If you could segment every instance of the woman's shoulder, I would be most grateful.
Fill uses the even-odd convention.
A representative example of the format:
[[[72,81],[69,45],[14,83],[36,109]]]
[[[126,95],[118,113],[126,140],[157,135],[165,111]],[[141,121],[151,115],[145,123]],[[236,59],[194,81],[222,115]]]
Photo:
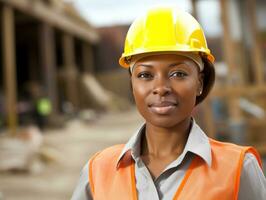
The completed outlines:
[[[95,161],[99,161],[101,160],[106,161],[104,160],[114,159],[114,158],[119,156],[124,146],[124,144],[116,144],[118,145],[114,145],[106,148],[100,151],[99,151],[92,156],[91,160]]]
[[[227,149],[230,150],[235,150],[233,151],[237,150],[242,151],[246,149],[252,148],[251,146],[247,146],[239,145],[234,143],[228,142],[224,142],[209,138],[210,143],[211,147],[217,148],[221,148],[225,150]]]
[[[222,142],[217,140],[211,139],[209,139],[212,152],[215,154],[215,153],[219,155],[223,155],[227,154],[230,157],[236,156],[237,157],[244,157],[245,154],[249,152],[249,153],[253,153],[257,158],[258,156],[259,158],[258,153],[254,147],[250,146],[244,146],[233,143],[227,142]]]
[[[104,149],[99,152],[101,155],[110,154],[110,153],[113,154],[120,153],[125,145],[123,144],[117,144],[112,146],[111,146]]]
[[[239,157],[243,160],[246,154],[250,153],[251,154],[256,157],[257,161],[261,164],[261,159],[258,152],[257,151],[254,147],[250,146],[246,146],[238,145],[233,143],[227,142],[223,142],[212,139],[209,139],[211,147],[213,154],[222,155],[228,155],[228,157]]]

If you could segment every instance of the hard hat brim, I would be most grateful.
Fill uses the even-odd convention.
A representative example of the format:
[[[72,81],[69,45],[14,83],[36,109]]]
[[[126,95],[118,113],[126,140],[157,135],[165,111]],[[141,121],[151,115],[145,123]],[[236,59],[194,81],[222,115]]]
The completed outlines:
[[[147,54],[147,57],[150,53],[155,54],[153,53],[158,53],[158,55],[162,53],[165,54],[166,52],[170,52],[168,53],[172,54],[176,52],[178,55],[178,52],[186,53],[187,52],[199,52],[201,54],[206,55],[207,59],[212,63],[214,63],[215,59],[213,55],[209,52],[197,51],[199,50],[195,51],[190,51],[192,50],[187,51],[183,50],[185,51],[172,51],[166,50],[168,51],[152,51],[146,52],[148,51],[144,51],[141,53],[137,53],[128,55],[122,54],[122,55],[119,60],[119,64],[124,68],[129,68],[130,64],[130,58],[131,60],[132,56],[134,56],[142,54]]]

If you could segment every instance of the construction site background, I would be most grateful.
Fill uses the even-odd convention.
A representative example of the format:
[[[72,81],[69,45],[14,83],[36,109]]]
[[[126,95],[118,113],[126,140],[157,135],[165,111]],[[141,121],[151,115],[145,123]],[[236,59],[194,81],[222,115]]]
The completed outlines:
[[[124,40],[130,24],[115,24],[98,27],[80,15],[80,9],[74,5],[74,1],[52,0],[0,0],[0,142],[0,200],[62,200],[69,199],[78,180],[82,167],[95,152],[114,144],[125,143],[144,121],[136,109],[131,91],[128,71],[118,66],[118,60],[123,50]],[[266,2],[262,0],[190,0],[191,11],[206,30],[207,42],[215,57],[216,83],[208,99],[194,109],[193,116],[203,129],[210,137],[239,144],[255,146],[261,154],[265,168],[266,162],[266,54]],[[220,28],[218,34],[211,34],[204,15],[206,8],[211,9],[214,1],[218,12],[213,17]],[[203,9],[203,3],[208,6]]]

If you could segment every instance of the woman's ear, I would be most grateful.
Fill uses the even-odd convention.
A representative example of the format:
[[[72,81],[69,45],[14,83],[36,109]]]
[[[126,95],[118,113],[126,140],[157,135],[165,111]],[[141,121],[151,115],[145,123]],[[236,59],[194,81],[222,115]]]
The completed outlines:
[[[198,80],[199,78],[198,83],[197,96],[200,96],[201,95],[203,91],[203,89],[204,85],[203,87],[204,74],[203,73],[199,73]]]

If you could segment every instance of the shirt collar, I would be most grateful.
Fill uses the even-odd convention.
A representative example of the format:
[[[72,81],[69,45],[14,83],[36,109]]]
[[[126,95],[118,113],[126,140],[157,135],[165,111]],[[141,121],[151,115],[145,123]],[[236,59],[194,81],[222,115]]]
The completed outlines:
[[[209,141],[209,139],[199,126],[197,124],[194,119],[192,121],[192,125],[186,145],[182,154],[186,154],[187,152],[191,152],[201,157],[208,165],[209,166],[211,166],[212,160],[211,151],[211,147]],[[129,140],[126,144],[122,150],[122,151],[118,158],[117,162],[117,166],[118,168],[119,164],[126,153],[130,152],[133,159],[136,160],[136,158],[140,155],[141,139],[145,131],[145,122],[135,133]]]
[[[119,163],[125,154],[130,151],[131,155],[134,160],[136,159],[136,157],[140,155],[141,139],[142,135],[144,134],[145,128],[145,123],[141,125],[141,126],[134,134],[129,140],[126,144],[122,150],[122,151],[119,156],[117,162],[117,168],[119,164]]]
[[[183,152],[191,152],[201,157],[208,165],[209,166],[211,166],[212,160],[211,152],[211,148],[210,144],[209,139],[205,133],[203,131],[197,124],[194,119],[193,122],[189,136],[185,147]]]

